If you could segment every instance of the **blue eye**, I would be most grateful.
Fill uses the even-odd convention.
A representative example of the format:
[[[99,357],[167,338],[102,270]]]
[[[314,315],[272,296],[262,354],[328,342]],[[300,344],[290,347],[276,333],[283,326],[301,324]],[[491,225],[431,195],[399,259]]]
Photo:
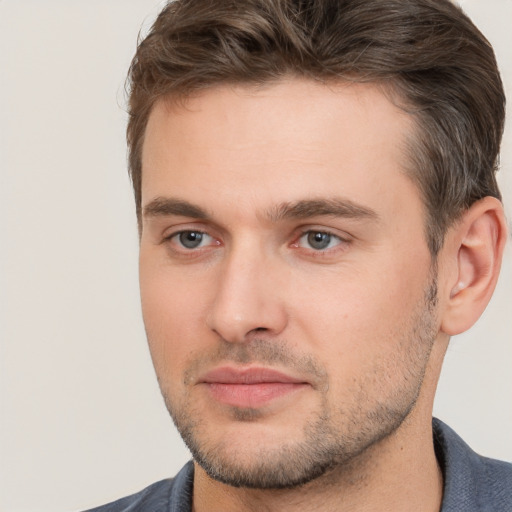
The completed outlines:
[[[301,236],[299,240],[299,245],[313,249],[317,251],[321,251],[333,247],[337,245],[341,242],[340,238],[334,235],[327,232],[317,231],[308,231]]]
[[[185,248],[190,249],[195,249],[205,245],[206,244],[211,243],[211,237],[205,233],[198,231],[183,231],[173,236],[179,241],[179,244]]]

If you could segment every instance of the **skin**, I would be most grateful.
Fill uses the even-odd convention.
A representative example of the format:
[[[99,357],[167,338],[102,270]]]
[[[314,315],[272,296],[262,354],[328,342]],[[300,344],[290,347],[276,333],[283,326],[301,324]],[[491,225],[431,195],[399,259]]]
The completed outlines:
[[[432,446],[431,415],[435,389],[449,336],[474,320],[485,297],[473,302],[472,317],[457,300],[479,276],[473,247],[463,243],[472,228],[475,238],[491,240],[494,223],[495,245],[502,245],[504,226],[495,203],[487,202],[465,217],[449,235],[437,265],[433,265],[424,234],[424,208],[419,193],[407,175],[403,144],[415,128],[410,118],[391,103],[378,87],[368,84],[324,86],[294,78],[261,88],[219,86],[189,98],[183,106],[160,100],[149,118],[143,152],[142,206],[143,218],[140,246],[140,278],[143,314],[153,361],[166,404],[195,458],[194,510],[439,510],[442,497],[442,480]],[[237,406],[219,399],[203,378],[209,371],[228,366],[237,370],[269,368],[294,379],[293,389],[266,401],[257,393]],[[480,286],[492,294],[494,278]],[[327,246],[318,245],[314,236],[327,240]]]

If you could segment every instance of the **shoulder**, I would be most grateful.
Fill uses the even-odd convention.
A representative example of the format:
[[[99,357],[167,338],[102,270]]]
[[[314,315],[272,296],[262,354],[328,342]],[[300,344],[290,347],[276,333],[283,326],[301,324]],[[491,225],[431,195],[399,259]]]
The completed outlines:
[[[167,479],[155,483],[147,487],[141,491],[132,495],[123,498],[111,503],[86,511],[87,512],[120,512],[136,510],[142,510],[163,511],[168,509],[167,502],[173,487],[174,479]]]
[[[473,451],[455,432],[439,420],[434,419],[433,428],[437,455],[444,474],[444,494],[442,512],[481,511],[508,512],[512,511],[512,464],[482,456]]]
[[[156,512],[190,512],[191,508],[193,476],[193,463],[189,461],[175,477],[176,478],[162,480],[151,485],[136,493],[105,505],[88,510],[85,512],[143,512],[147,511]]]

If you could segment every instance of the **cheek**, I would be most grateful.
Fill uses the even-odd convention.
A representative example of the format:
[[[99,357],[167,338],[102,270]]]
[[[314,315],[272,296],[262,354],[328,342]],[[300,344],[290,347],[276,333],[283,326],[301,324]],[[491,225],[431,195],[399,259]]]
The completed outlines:
[[[191,280],[178,275],[169,268],[160,268],[156,265],[145,265],[141,257],[140,274],[140,283],[142,310],[145,328],[154,365],[160,378],[166,373],[173,370],[179,370],[185,363],[188,354],[194,351],[205,338],[205,333],[207,302],[201,280]]]
[[[407,390],[412,398],[428,357],[428,344],[418,343],[418,333],[415,328],[419,322],[418,313],[424,306],[424,287],[419,285],[413,294],[410,287],[397,286],[387,289],[388,294],[370,293],[363,287],[351,286],[347,284],[342,293],[334,291],[323,304],[317,302],[313,308],[303,308],[301,329],[315,346],[307,348],[317,356],[319,364],[325,368],[329,377],[329,403],[332,411],[345,411],[371,404],[382,404],[393,403],[394,398]]]
[[[373,359],[383,358],[397,348],[400,333],[408,329],[428,286],[428,266],[417,265],[423,271],[417,272],[411,264],[387,262],[387,266],[383,263],[375,270],[369,268],[364,271],[351,269],[345,269],[305,282],[296,279],[298,291],[302,290],[301,294],[295,293],[296,299],[292,315],[298,327],[315,346],[310,348],[322,355],[323,362],[328,365],[333,361],[341,361],[350,373]],[[299,300],[305,296],[308,300]]]

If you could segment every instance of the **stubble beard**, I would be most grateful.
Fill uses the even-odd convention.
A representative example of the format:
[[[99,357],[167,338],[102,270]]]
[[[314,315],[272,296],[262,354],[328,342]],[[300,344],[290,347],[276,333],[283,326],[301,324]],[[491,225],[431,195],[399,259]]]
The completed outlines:
[[[307,370],[325,380],[320,409],[304,424],[302,439],[284,442],[277,448],[265,448],[264,443],[249,457],[250,463],[246,463],[247,455],[238,457],[232,440],[227,438],[213,443],[202,413],[190,400],[183,399],[178,405],[161,386],[166,405],[179,432],[195,460],[210,477],[231,486],[259,489],[284,489],[298,487],[314,480],[334,470],[353,469],[355,464],[369,449],[397,431],[412,411],[419,396],[431,350],[435,339],[435,314],[437,299],[436,281],[434,277],[409,325],[401,328],[399,349],[390,364],[374,368],[374,374],[363,377],[352,391],[352,399],[349,404],[335,408],[329,405],[327,398],[328,383],[326,371],[313,359],[302,357],[298,359],[291,355],[285,344],[275,340],[255,339],[248,344],[235,344],[222,341],[217,354],[217,358],[239,363],[278,363]],[[258,421],[259,411],[252,409],[232,408],[233,420],[243,422]],[[384,398],[377,399],[371,395],[377,381],[395,379],[395,383]]]

